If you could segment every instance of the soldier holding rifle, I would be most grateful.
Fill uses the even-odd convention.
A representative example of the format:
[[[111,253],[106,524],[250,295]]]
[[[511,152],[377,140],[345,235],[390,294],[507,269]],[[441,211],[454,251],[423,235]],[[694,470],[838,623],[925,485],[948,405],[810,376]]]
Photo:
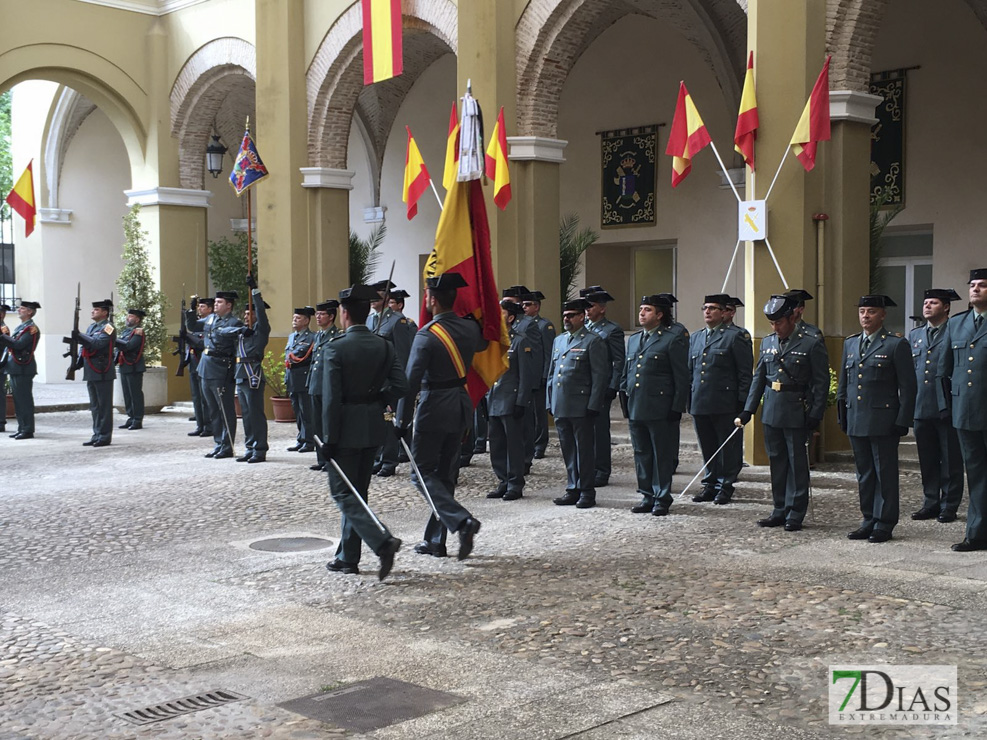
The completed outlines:
[[[40,303],[22,300],[17,312],[22,323],[9,335],[5,333],[0,334],[0,354],[10,381],[17,422],[17,431],[10,437],[20,440],[33,438],[34,434],[33,378],[37,375],[37,366],[34,356],[40,334],[33,320],[37,310],[41,308]]]

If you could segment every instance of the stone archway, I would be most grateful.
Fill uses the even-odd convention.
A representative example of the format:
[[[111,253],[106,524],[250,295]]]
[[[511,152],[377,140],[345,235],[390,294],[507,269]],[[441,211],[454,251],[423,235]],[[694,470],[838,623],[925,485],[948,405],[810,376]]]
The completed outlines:
[[[634,14],[655,18],[672,25],[699,50],[718,80],[730,107],[738,105],[745,58],[747,30],[746,4],[744,0],[573,0],[531,0],[519,20],[516,31],[518,95],[517,108],[519,135],[556,138],[559,100],[566,78],[577,60],[602,31],[624,16]]]
[[[362,59],[362,16],[359,4],[355,4],[339,17],[326,35],[307,72],[307,83],[309,114],[309,160],[315,166],[345,169],[348,161],[348,141],[354,114],[360,121],[359,127],[370,154],[375,203],[379,194],[379,174],[387,138],[402,101],[422,73],[441,56],[457,52],[457,7],[449,0],[402,0],[404,39],[404,71],[401,76],[367,87],[363,86]]]
[[[179,139],[179,175],[182,188],[203,189],[205,172],[204,153],[214,130],[233,153],[239,147],[246,116],[253,117],[255,112],[256,55],[254,46],[240,38],[226,37],[209,42],[199,49],[186,61],[177,77],[170,94],[172,135]]]

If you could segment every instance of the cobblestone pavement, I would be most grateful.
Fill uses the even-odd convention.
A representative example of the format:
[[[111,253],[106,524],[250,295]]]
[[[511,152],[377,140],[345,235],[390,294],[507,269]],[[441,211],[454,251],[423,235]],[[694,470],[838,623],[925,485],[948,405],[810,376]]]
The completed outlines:
[[[0,440],[4,474],[0,500],[0,738],[328,738],[355,734],[281,709],[278,703],[379,675],[455,693],[467,700],[457,706],[378,730],[372,737],[718,738],[833,737],[864,732],[885,737],[987,737],[987,659],[980,645],[987,628],[987,555],[950,553],[948,545],[963,537],[963,523],[911,522],[907,514],[921,504],[917,472],[902,472],[902,522],[887,545],[848,542],[844,534],[859,523],[851,462],[820,465],[813,474],[813,507],[804,532],[788,533],[753,526],[770,508],[766,467],[745,468],[734,503],[724,507],[678,500],[667,518],[630,514],[635,495],[629,446],[614,446],[614,476],[593,511],[552,506],[565,475],[557,446],[536,464],[523,499],[512,503],[484,498],[493,481],[485,455],[461,472],[461,498],[483,523],[474,556],[462,562],[413,554],[428,510],[405,475],[374,480],[370,501],[405,544],[388,581],[377,583],[375,556],[365,552],[362,576],[331,575],[323,568],[333,549],[283,554],[253,551],[248,543],[270,537],[306,535],[336,540],[339,518],[327,495],[325,476],[307,470],[314,456],[287,452],[295,427],[272,423],[270,463],[250,466],[202,458],[212,441],[187,437],[186,409],[149,417],[142,432],[116,431],[112,447],[94,450],[80,446],[88,436],[88,412],[59,412],[39,416],[39,437],[29,441]],[[959,725],[933,728],[830,727],[827,723],[828,664],[955,664],[959,671]],[[213,689],[227,689],[247,699],[141,727],[127,723],[118,714]],[[698,456],[686,444],[674,489],[678,493],[699,467]]]

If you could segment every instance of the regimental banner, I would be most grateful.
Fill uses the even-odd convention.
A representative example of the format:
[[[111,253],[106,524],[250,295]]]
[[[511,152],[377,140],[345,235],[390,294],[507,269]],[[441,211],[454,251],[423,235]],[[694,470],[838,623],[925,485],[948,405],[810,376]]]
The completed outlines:
[[[887,206],[905,206],[905,179],[904,175],[906,70],[900,69],[871,74],[870,93],[883,97],[883,101],[876,109],[877,122],[872,128],[870,199],[872,203],[883,197]]]
[[[658,149],[658,124],[632,128],[601,132],[602,174],[601,228],[611,228],[629,226],[652,226],[656,224],[656,156]]]

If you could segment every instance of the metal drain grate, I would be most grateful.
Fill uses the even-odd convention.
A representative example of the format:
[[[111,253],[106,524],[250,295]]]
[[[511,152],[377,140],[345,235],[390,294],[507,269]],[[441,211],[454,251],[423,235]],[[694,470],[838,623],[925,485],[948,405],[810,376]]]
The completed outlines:
[[[156,705],[117,714],[116,716],[136,725],[145,725],[196,712],[202,710],[216,707],[249,698],[230,691],[217,689],[215,690],[166,702]]]

